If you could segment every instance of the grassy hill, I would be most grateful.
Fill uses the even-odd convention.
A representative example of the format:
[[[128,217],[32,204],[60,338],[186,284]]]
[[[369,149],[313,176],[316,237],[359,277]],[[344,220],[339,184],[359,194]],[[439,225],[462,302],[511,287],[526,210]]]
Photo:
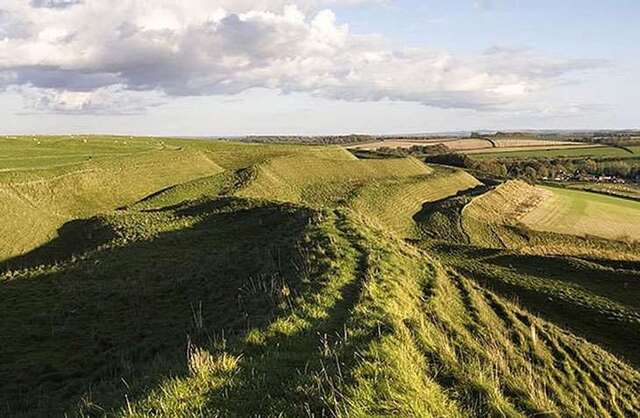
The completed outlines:
[[[161,150],[138,154],[125,158],[119,157],[94,160],[60,168],[36,169],[0,178],[0,213],[4,214],[3,221],[0,225],[0,260],[19,254],[45,242],[55,236],[55,231],[67,221],[84,218],[103,211],[107,211],[136,201],[157,190],[205,175],[222,171],[220,167],[201,153],[194,151]]]
[[[424,165],[416,159],[359,160],[339,147],[243,144],[151,138],[141,140],[139,152],[76,161],[63,166],[6,171],[1,190],[12,199],[0,224],[7,232],[0,268],[0,416],[124,416],[128,417],[259,416],[412,416],[437,417],[526,416],[624,417],[640,415],[640,375],[634,342],[640,337],[639,274],[632,247],[618,259],[604,257],[631,244],[587,237],[577,246],[568,235],[535,231],[507,222],[521,208],[527,186],[516,183],[490,188],[459,169]],[[593,258],[557,253],[589,246]],[[123,138],[95,138],[95,149],[112,145]],[[532,251],[521,243],[533,241]],[[480,204],[496,211],[482,212]]]

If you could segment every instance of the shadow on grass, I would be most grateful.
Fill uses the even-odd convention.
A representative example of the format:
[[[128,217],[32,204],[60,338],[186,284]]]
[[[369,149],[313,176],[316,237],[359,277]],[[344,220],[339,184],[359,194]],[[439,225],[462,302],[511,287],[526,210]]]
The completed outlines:
[[[640,276],[636,270],[610,269],[619,263],[611,261],[611,267],[602,260],[588,260],[566,256],[544,256],[520,254],[507,250],[484,248],[447,243],[435,243],[423,242],[425,246],[438,255],[442,262],[487,288],[521,304],[531,311],[593,342],[601,345],[624,358],[636,368],[640,368],[640,357],[635,343],[640,335],[640,324],[636,319],[640,314]],[[547,285],[544,289],[536,287],[530,280],[536,280]],[[621,307],[632,313],[623,317],[617,307]],[[573,297],[569,297],[564,293],[573,288]],[[619,262],[624,266],[633,266],[634,262]]]
[[[95,216],[94,218],[75,220],[65,223],[57,232],[57,237],[49,242],[29,252],[2,262],[0,264],[0,273],[7,271],[31,268],[41,265],[54,264],[69,259],[75,254],[79,254],[97,249],[101,245],[105,244],[112,240],[115,236],[112,229]]]
[[[589,300],[571,300],[562,297],[562,288],[555,291],[545,291],[532,288],[528,285],[526,276],[521,276],[521,285],[512,280],[504,280],[502,275],[511,274],[500,268],[477,268],[470,265],[456,267],[456,270],[485,287],[509,299],[513,299],[533,313],[542,317],[592,342],[603,346],[611,352],[620,356],[637,369],[640,369],[640,357],[637,350],[637,342],[640,335],[640,327],[637,321],[621,317],[619,313],[612,313],[589,303]],[[592,293],[582,293],[587,296]]]
[[[594,293],[614,301],[640,310],[640,270],[614,270],[597,263],[587,262],[573,257],[508,254],[503,254],[484,261],[499,267],[508,268],[523,274],[537,277],[541,279],[552,279],[583,287]]]
[[[3,264],[3,270],[13,270],[0,281],[0,359],[0,416],[59,416],[65,411],[77,411],[79,405],[101,415],[102,410],[122,407],[126,395],[130,401],[142,396],[168,376],[179,376],[186,372],[185,347],[188,339],[197,344],[208,342],[212,332],[225,331],[227,335],[234,335],[254,326],[261,326],[272,320],[278,309],[268,295],[263,293],[244,294],[243,304],[237,303],[243,288],[258,281],[269,281],[276,275],[295,291],[301,284],[294,262],[298,254],[297,244],[309,223],[312,212],[298,207],[226,198],[170,209],[171,220],[190,220],[189,227],[164,232],[116,245],[110,243],[115,228],[144,229],[158,219],[145,219],[143,214],[118,213],[112,226],[93,220],[72,222],[61,228],[59,238],[32,252]],[[85,252],[85,256],[71,259],[71,255]]]

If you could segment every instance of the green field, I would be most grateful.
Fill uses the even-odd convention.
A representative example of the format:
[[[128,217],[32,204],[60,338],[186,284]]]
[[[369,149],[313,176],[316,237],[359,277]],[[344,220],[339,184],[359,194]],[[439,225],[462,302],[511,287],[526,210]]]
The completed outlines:
[[[164,147],[162,140],[158,139],[145,139],[125,137],[68,136],[54,137],[39,137],[0,137],[0,172],[43,169],[80,164],[93,159],[125,157],[131,155],[160,149]]]
[[[578,190],[590,191],[608,195],[633,199],[640,200],[640,185],[636,184],[622,184],[600,183],[574,183],[567,185],[568,188]]]
[[[621,148],[605,146],[601,147],[585,148],[579,148],[547,149],[542,148],[503,152],[491,152],[472,154],[472,158],[483,159],[516,158],[576,158],[581,157],[604,158],[621,158],[640,157],[640,146],[629,147],[633,152],[633,154]]]
[[[637,227],[635,202],[560,189],[540,189],[517,181],[490,188],[459,168],[426,165],[414,158],[359,160],[341,147],[236,143],[219,141],[89,136],[0,138],[7,147],[0,182],[0,417],[68,416],[73,417],[487,417],[627,417],[640,415],[640,357],[636,348],[640,335],[640,252],[636,242],[571,235],[585,225],[606,222],[606,230],[625,224]],[[572,226],[572,234],[538,231],[513,220],[535,215],[537,210],[546,210],[537,222]]]
[[[522,223],[534,229],[582,236],[587,235],[593,235],[612,239],[633,240],[640,241],[640,202],[609,196],[574,190],[548,187],[544,188],[553,194],[521,218]]]

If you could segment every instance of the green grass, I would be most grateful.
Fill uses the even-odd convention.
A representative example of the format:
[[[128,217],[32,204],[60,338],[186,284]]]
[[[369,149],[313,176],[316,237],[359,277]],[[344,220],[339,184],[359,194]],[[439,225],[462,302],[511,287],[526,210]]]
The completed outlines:
[[[605,238],[636,241],[640,240],[640,202],[605,195],[567,189],[544,187],[553,194],[521,218],[524,224],[533,229],[575,235],[593,235]]]
[[[615,158],[613,157],[626,158],[640,156],[640,147],[630,147],[634,154],[632,154],[621,148],[604,146],[603,147],[583,148],[571,148],[569,147],[561,149],[535,149],[500,152],[492,152],[472,154],[471,158],[486,159],[515,158],[561,158],[565,157],[570,158],[581,157],[604,158]]]
[[[383,416],[439,417],[532,416],[626,417],[640,415],[638,358],[635,343],[640,336],[640,314],[637,261],[617,261],[611,254],[627,254],[622,259],[633,260],[638,248],[628,243],[534,231],[507,221],[527,201],[526,187],[515,183],[490,191],[463,170],[426,166],[414,159],[358,160],[339,147],[240,144],[176,139],[140,139],[140,149],[129,155],[107,155],[115,137],[96,137],[94,143],[105,155],[76,163],[66,149],[68,138],[41,138],[61,150],[44,165],[35,162],[0,173],[5,259],[0,258],[0,416],[118,416],[122,417],[303,416],[358,417]],[[562,251],[577,247],[599,259],[572,258]]]
[[[54,237],[57,229],[66,222],[132,204],[145,197],[176,185],[215,175],[227,170],[247,168],[274,158],[296,155],[300,158],[312,157],[314,161],[357,162],[352,155],[341,147],[323,147],[276,145],[237,144],[221,141],[181,140],[166,138],[142,138],[82,136],[78,137],[10,137],[0,138],[4,152],[0,164],[0,201],[0,210],[7,217],[0,225],[0,260],[24,253]],[[92,159],[84,158],[88,153]]]
[[[638,366],[640,362],[635,342],[640,336],[640,308],[637,297],[639,291],[640,277],[637,270],[617,269],[598,263],[598,261],[562,256],[534,256],[501,250],[485,251],[478,248],[442,245],[431,247],[440,254],[443,262],[470,277],[480,284],[509,298],[515,298],[529,309],[570,329],[576,334],[600,344]]]
[[[640,407],[631,393],[638,388],[639,374],[597,347],[567,334],[439,266],[430,256],[380,230],[366,226],[360,215],[349,210],[319,211],[261,201],[224,198],[198,201],[153,212],[129,210],[93,220],[67,239],[78,239],[77,233],[92,234],[83,256],[65,259],[61,253],[55,268],[29,267],[42,261],[43,253],[22,259],[23,268],[3,277],[1,296],[6,303],[0,328],[10,343],[3,346],[2,393],[11,400],[4,412],[15,415],[73,413],[124,416],[300,416],[305,414],[343,416],[483,416],[504,413],[514,417],[537,414],[618,415],[633,413]],[[51,248],[65,248],[62,241]]]
[[[467,203],[461,211],[460,222],[463,233],[470,238],[466,241],[475,245],[496,248],[510,248],[531,254],[566,254],[616,259],[638,259],[639,249],[634,218],[637,214],[638,202],[591,193],[555,188],[534,187],[520,181],[509,181]]]
[[[278,200],[294,202],[303,202],[313,205],[324,205],[331,204],[345,198],[366,183],[381,179],[397,179],[430,174],[431,170],[415,158],[374,160],[335,160],[315,158],[307,158],[303,156],[293,156],[282,158],[276,158],[255,166],[255,179],[239,193],[243,196],[252,197],[267,197]]]
[[[357,192],[349,201],[349,206],[370,219],[377,227],[389,230],[404,238],[413,238],[418,234],[414,217],[421,209],[424,204],[445,199],[480,185],[478,180],[461,170],[438,167],[434,167],[434,174],[410,177],[399,181],[375,181],[368,184]]]
[[[640,185],[634,184],[621,184],[599,183],[572,183],[565,186],[571,189],[595,192],[613,196],[628,198],[638,200],[640,200]]]
[[[0,158],[0,172],[20,170],[32,170],[79,164],[89,160],[110,157],[123,157],[139,153],[162,149],[163,147],[160,140],[146,139],[132,139],[127,137],[69,136],[63,137],[0,137],[0,148],[3,152]]]
[[[93,160],[67,171],[60,172],[56,169],[45,171],[29,172],[28,176],[23,172],[10,180],[0,181],[0,211],[5,217],[0,224],[0,260],[28,251],[54,237],[57,229],[70,220],[83,218],[132,203],[157,190],[199,177],[216,173],[223,170],[199,152],[163,150],[138,155],[125,159]]]

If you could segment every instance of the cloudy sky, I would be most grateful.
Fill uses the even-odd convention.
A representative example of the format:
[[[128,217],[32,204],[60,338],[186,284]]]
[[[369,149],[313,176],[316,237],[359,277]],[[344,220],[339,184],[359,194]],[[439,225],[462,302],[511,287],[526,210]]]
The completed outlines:
[[[570,128],[640,128],[640,3],[636,0],[463,0],[447,1],[409,0],[153,0],[1,0],[0,11],[0,133],[112,133],[184,135],[302,134],[427,132],[481,129]]]

